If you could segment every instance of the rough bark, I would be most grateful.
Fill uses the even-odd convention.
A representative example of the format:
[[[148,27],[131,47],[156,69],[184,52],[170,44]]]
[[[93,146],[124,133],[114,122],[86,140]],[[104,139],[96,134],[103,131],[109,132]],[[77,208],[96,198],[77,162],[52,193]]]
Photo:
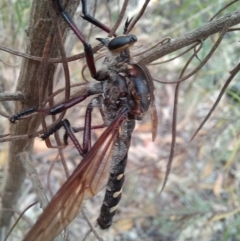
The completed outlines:
[[[201,27],[191,31],[183,35],[176,39],[171,39],[171,41],[170,42],[163,45],[156,46],[156,47],[140,55],[135,58],[135,61],[138,62],[146,64],[150,63],[168,54],[197,42],[197,41],[202,40],[212,35],[222,31],[226,24],[230,21],[229,27],[231,27],[240,23],[240,9],[237,10],[237,11],[227,14],[219,18],[217,18]]]
[[[11,210],[16,204],[17,199],[20,192],[22,183],[25,177],[25,171],[18,154],[25,151],[32,153],[33,139],[26,139],[22,140],[17,140],[10,143],[9,149],[8,166],[5,174],[5,179],[2,188],[2,210]],[[40,86],[38,85],[37,80],[42,62],[27,59],[23,59],[21,67],[21,70],[16,91],[19,91],[25,95],[25,102],[16,102],[13,114],[25,108],[39,105],[39,87],[42,87],[43,94],[40,98],[46,95],[48,84],[52,81],[55,69],[55,64],[48,64],[45,69],[44,78],[40,80]],[[28,32],[28,39],[26,47],[26,53],[35,56],[41,57],[47,40],[51,33],[51,31],[54,27],[48,10],[51,3],[47,0],[42,1],[34,0],[32,4]],[[10,133],[13,135],[30,134],[36,131],[40,123],[40,118],[35,116],[21,121],[16,125],[11,124]],[[12,211],[1,211],[0,226],[3,227],[8,227],[13,213]],[[55,57],[59,56],[56,41],[52,43],[50,57]],[[71,6],[67,7],[67,11],[72,15],[80,1],[76,0],[77,1],[71,1]],[[61,21],[61,27],[63,34],[66,30],[66,25]]]

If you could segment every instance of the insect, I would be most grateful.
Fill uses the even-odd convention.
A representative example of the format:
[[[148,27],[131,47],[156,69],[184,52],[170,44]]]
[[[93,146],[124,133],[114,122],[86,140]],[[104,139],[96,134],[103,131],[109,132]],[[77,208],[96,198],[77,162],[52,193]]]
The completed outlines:
[[[76,169],[73,173],[53,198],[24,240],[52,240],[60,231],[64,229],[79,212],[81,208],[83,200],[91,197],[98,193],[107,183],[106,193],[97,222],[102,229],[110,227],[119,202],[121,198],[122,188],[124,180],[124,172],[127,161],[128,150],[130,146],[131,134],[135,126],[135,120],[142,120],[146,112],[150,109],[152,120],[152,139],[156,139],[157,127],[157,116],[154,104],[154,96],[153,92],[154,88],[150,73],[144,65],[132,63],[129,48],[137,41],[137,37],[127,33],[131,20],[126,21],[123,35],[112,38],[98,38],[99,41],[105,45],[109,51],[103,63],[103,67],[97,71],[95,65],[92,48],[76,25],[64,10],[59,0],[54,0],[55,5],[59,12],[82,43],[85,51],[87,64],[92,77],[99,82],[87,85],[82,89],[81,95],[80,95],[60,104],[49,110],[42,108],[31,108],[16,114],[10,118],[10,122],[14,123],[22,117],[35,112],[46,113],[52,115],[57,114],[79,103],[91,95],[98,95],[89,102],[86,111],[83,142],[82,147],[78,142],[71,128],[69,121],[66,119],[58,123],[41,136],[44,140],[63,126],[66,132],[64,136],[65,144],[68,138],[72,140],[83,159]],[[104,124],[108,127],[94,145],[91,148],[91,115],[93,108],[98,108],[104,120]],[[88,14],[87,11],[86,1],[82,0],[83,18],[106,32],[110,32],[110,30]]]

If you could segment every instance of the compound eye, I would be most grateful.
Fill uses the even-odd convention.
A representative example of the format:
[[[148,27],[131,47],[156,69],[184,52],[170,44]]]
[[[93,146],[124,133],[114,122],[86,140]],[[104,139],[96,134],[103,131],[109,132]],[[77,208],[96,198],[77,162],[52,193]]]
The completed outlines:
[[[131,45],[137,41],[137,37],[134,35],[130,35],[126,36],[119,36],[113,39],[109,42],[108,47],[110,51],[121,51],[127,48]]]
[[[137,42],[137,37],[134,35],[130,35],[132,41],[130,42],[134,42],[132,43]]]

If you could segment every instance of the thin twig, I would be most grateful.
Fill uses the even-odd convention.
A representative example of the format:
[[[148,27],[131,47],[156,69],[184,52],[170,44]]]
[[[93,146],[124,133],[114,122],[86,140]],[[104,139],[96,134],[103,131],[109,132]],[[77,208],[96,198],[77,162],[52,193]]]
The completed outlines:
[[[213,15],[215,16],[211,17],[212,18],[208,21],[211,21],[220,13],[228,7],[236,2],[240,1],[238,0],[233,0],[233,1],[229,3],[223,7],[215,14]]]
[[[149,2],[151,1],[149,0],[145,0],[145,2],[137,16],[135,17],[128,28],[128,29],[127,33],[131,32],[131,31],[140,18],[141,18],[145,11]]]
[[[37,201],[31,204],[26,208],[25,208],[18,218],[17,219],[14,224],[9,230],[4,240],[5,241],[7,241],[8,238],[11,233],[16,226],[19,221],[23,216],[26,211],[33,206],[39,202]]]
[[[12,93],[8,92],[10,93],[6,92],[0,93],[0,101],[22,101],[22,103],[25,99],[24,94],[19,91],[15,92],[17,93]]]
[[[162,187],[160,191],[160,195],[161,194],[165,187],[170,173],[173,159],[175,151],[176,141],[176,137],[177,129],[176,131],[177,125],[177,120],[178,102],[178,97],[181,81],[178,81],[178,82],[176,85],[174,99],[173,115],[172,132],[172,137],[171,144],[170,153],[167,165],[167,169],[165,175],[165,176]],[[184,74],[184,73],[191,62],[196,55],[197,57],[197,53],[200,51],[201,47],[202,46],[200,46],[189,59],[185,65],[183,69],[180,74],[179,79],[181,79]]]
[[[222,88],[214,104],[207,115],[202,122],[193,135],[190,141],[192,141],[206,122],[210,117],[220,101],[228,86],[236,75],[240,70],[240,64],[238,64],[231,72],[231,74]]]
[[[97,239],[97,240],[102,241],[104,240],[98,235],[98,234],[96,230],[91,223],[84,210],[82,208],[81,212],[84,218],[88,224],[91,230]],[[86,234],[85,239],[87,236]]]
[[[21,152],[23,153],[19,153],[20,160],[21,160],[31,181],[33,185],[34,190],[38,198],[40,205],[41,208],[43,209],[48,205],[49,201],[48,202],[47,194],[39,179],[38,173],[32,164],[33,163],[32,156],[27,152]]]
[[[122,7],[121,11],[116,22],[111,30],[111,31],[108,36],[110,37],[115,34],[116,31],[121,23],[123,18],[126,11],[126,10],[129,0],[125,0]]]

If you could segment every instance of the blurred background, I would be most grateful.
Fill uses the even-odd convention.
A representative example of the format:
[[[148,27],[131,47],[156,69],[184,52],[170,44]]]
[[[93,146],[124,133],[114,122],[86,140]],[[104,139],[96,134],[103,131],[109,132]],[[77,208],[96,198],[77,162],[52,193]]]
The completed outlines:
[[[239,74],[235,77],[215,111],[196,137],[190,142],[192,136],[214,103],[231,70],[235,67],[239,60],[239,37],[236,32],[229,32],[225,36],[220,45],[206,65],[192,77],[181,84],[179,96],[176,148],[171,170],[166,187],[160,195],[170,151],[172,128],[172,119],[175,85],[155,82],[155,102],[158,114],[158,134],[154,144],[151,140],[151,124],[150,115],[146,115],[145,119],[137,124],[133,133],[122,196],[112,227],[108,230],[97,230],[103,240],[117,240],[181,241],[195,240],[212,241],[240,241],[240,196],[239,187],[240,175],[239,152],[240,144],[239,119],[240,111],[239,107],[240,95]],[[151,0],[144,14],[132,31],[139,39],[132,49],[133,56],[150,48],[166,37],[173,39],[204,25],[213,15],[230,1],[222,0],[211,1],[169,0]],[[0,45],[25,53],[26,41],[31,1],[21,0],[0,0]],[[36,137],[34,148],[33,162],[43,186],[55,192],[67,180],[56,149],[48,149],[44,142]],[[0,91],[14,92],[19,74],[22,58],[0,50]],[[153,78],[167,82],[177,81],[182,69],[193,52],[184,55],[171,62],[148,66]],[[87,1],[90,13],[107,26],[112,27],[117,18],[123,1]],[[31,227],[41,212],[40,207],[36,205],[25,213],[13,231],[8,240],[21,240],[27,228]],[[107,34],[85,22],[81,18],[81,5],[73,18],[93,46],[98,45],[97,37],[106,37]],[[36,195],[33,191],[31,181],[26,179],[16,208],[13,223],[25,208],[36,200]],[[80,213],[69,227],[69,240],[83,240],[89,227]],[[103,189],[97,196],[85,202],[84,209],[94,225],[98,217],[104,193]],[[68,110],[66,116],[74,127],[83,127],[85,108],[90,99]],[[186,72],[193,70],[208,53],[220,34],[215,34],[203,42],[202,48],[198,55],[191,63]],[[81,159],[71,142],[63,151],[70,171],[74,170]],[[67,57],[83,51],[82,44],[70,30],[66,43]],[[72,84],[84,82],[81,72],[85,62],[77,60],[69,63]],[[136,16],[145,1],[130,0],[126,13],[128,17]],[[7,158],[8,143],[1,143],[0,152],[1,178],[3,177]],[[59,64],[55,79],[55,90],[64,87],[64,77],[62,68]],[[8,133],[9,120],[0,116],[0,134]],[[155,62],[165,61],[183,52],[183,48]],[[223,11],[220,17],[237,9],[238,2]],[[93,124],[101,124],[102,120],[96,110],[93,117]],[[97,140],[103,130],[95,130],[92,134],[93,140]],[[13,108],[7,109],[2,104],[0,109],[14,115]],[[90,77],[89,71],[85,70],[85,77],[91,82],[95,82]],[[96,240],[95,235],[91,234],[85,240]],[[116,33],[122,34],[123,22]],[[97,61],[98,69],[101,65],[103,58]],[[81,132],[76,137],[82,142]],[[47,177],[51,166],[52,167],[49,180]],[[100,54],[104,54],[106,50],[101,48]],[[63,96],[57,95],[56,102]],[[78,88],[73,88],[72,93],[76,92]]]

